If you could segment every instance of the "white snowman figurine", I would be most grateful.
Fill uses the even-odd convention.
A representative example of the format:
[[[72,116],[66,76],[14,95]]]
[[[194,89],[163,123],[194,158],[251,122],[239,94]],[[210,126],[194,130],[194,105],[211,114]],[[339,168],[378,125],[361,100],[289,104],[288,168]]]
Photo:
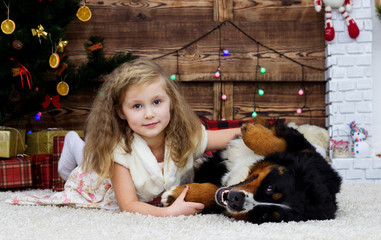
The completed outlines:
[[[349,16],[348,12],[352,11],[352,0],[318,0],[314,0],[314,4],[316,12],[320,12],[322,5],[322,1],[324,2],[325,6],[325,26],[324,37],[326,41],[332,41],[335,36],[335,31],[333,27],[332,14],[332,8],[337,8],[342,15],[345,20],[348,30],[349,36],[354,39],[358,37],[359,33],[359,29],[356,23],[353,18]]]
[[[351,150],[354,157],[359,158],[365,157],[369,157],[371,152],[371,149],[369,144],[367,140],[366,141],[367,135],[367,131],[363,128],[358,128],[356,125],[355,121],[354,121],[350,123],[351,132],[350,130],[352,141]]]

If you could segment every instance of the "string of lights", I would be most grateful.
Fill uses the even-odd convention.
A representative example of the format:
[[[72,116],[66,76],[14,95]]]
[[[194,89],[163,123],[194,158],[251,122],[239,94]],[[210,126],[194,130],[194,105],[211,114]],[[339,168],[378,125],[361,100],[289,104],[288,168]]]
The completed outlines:
[[[296,110],[297,115],[303,112],[310,112],[310,119],[312,116],[310,109],[307,105],[307,92],[305,89],[305,68],[307,68],[319,71],[325,71],[329,68],[320,68],[304,64],[286,55],[285,54],[265,45],[254,38],[248,34],[231,21],[227,20],[219,24],[201,36],[180,48],[157,57],[151,59],[155,60],[163,58],[167,56],[173,56],[174,53],[177,58],[177,70],[176,74],[172,74],[171,77],[172,80],[180,80],[179,65],[179,51],[183,50],[207,37],[212,33],[218,30],[219,36],[218,65],[216,72],[214,74],[216,78],[219,78],[220,88],[220,94],[221,102],[220,100],[219,118],[223,121],[222,110],[223,102],[227,100],[227,96],[223,90],[223,84],[221,66],[221,55],[226,56],[230,54],[229,50],[222,48],[222,37],[221,28],[227,24],[229,24],[257,45],[257,52],[256,56],[257,60],[255,70],[255,84],[254,99],[252,117],[255,118],[258,114],[260,109],[256,102],[256,93],[260,96],[264,95],[264,90],[259,87],[258,76],[258,71],[262,74],[266,74],[266,68],[260,65],[259,61],[260,57],[259,49],[262,47],[274,53],[279,54],[279,56],[284,58],[300,66],[302,70],[302,78],[300,86],[298,93],[300,96],[304,96],[304,105]]]

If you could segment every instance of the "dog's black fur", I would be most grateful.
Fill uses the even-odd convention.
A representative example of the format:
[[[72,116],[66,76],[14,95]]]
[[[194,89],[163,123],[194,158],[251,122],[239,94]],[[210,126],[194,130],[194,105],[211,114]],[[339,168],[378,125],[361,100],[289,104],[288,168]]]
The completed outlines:
[[[204,210],[204,212],[224,213],[234,218],[248,221],[254,223],[290,221],[322,220],[335,218],[335,214],[337,210],[336,194],[340,191],[341,178],[331,166],[298,131],[283,125],[275,127],[275,135],[286,140],[286,150],[265,156],[263,160],[254,163],[245,181],[233,186],[223,186],[221,179],[228,170],[221,151],[217,151],[205,160],[195,173],[195,183],[212,183],[221,188],[215,193],[216,204]]]

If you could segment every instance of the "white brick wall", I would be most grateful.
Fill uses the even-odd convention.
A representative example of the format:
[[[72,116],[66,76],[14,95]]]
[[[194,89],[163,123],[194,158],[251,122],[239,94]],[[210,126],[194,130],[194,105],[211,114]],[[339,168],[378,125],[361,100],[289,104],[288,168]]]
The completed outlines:
[[[328,117],[326,123],[328,129],[331,137],[336,140],[344,139],[348,141],[350,132],[349,123],[356,120],[357,125],[364,128],[369,132],[368,141],[372,142],[373,127],[372,126],[373,101],[372,57],[372,13],[371,8],[372,0],[353,0],[353,9],[349,14],[356,22],[360,30],[360,35],[355,39],[349,38],[347,27],[343,18],[337,10],[333,8],[333,18],[336,35],[333,41],[327,42],[326,57],[326,66],[330,67],[326,73],[327,84],[326,86],[327,92],[326,96],[327,110]],[[345,183],[376,183],[381,184],[381,158],[370,157],[368,158],[338,158],[332,159],[332,164],[334,168],[338,170]]]
[[[345,183],[374,183],[381,184],[381,158],[334,158],[332,164],[332,165],[339,173],[342,177]]]

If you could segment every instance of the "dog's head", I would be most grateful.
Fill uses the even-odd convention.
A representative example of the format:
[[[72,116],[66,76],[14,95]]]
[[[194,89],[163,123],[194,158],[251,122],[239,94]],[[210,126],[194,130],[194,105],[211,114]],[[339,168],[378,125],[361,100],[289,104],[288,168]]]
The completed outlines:
[[[268,156],[263,160],[254,165],[246,179],[241,183],[231,186],[218,189],[215,195],[215,199],[218,204],[226,209],[226,214],[238,220],[244,220],[255,223],[290,221],[301,221],[314,219],[319,220],[334,218],[337,207],[335,194],[339,191],[341,179],[338,175],[318,153],[309,151],[301,153],[278,153]]]
[[[295,187],[295,179],[288,169],[282,166],[265,161],[256,165],[256,166],[247,177],[246,180],[236,185],[227,187],[220,188],[216,193],[215,198],[216,202],[221,206],[225,207],[226,213],[236,219],[257,223],[288,221],[293,211],[293,207],[292,202],[296,192]]]

